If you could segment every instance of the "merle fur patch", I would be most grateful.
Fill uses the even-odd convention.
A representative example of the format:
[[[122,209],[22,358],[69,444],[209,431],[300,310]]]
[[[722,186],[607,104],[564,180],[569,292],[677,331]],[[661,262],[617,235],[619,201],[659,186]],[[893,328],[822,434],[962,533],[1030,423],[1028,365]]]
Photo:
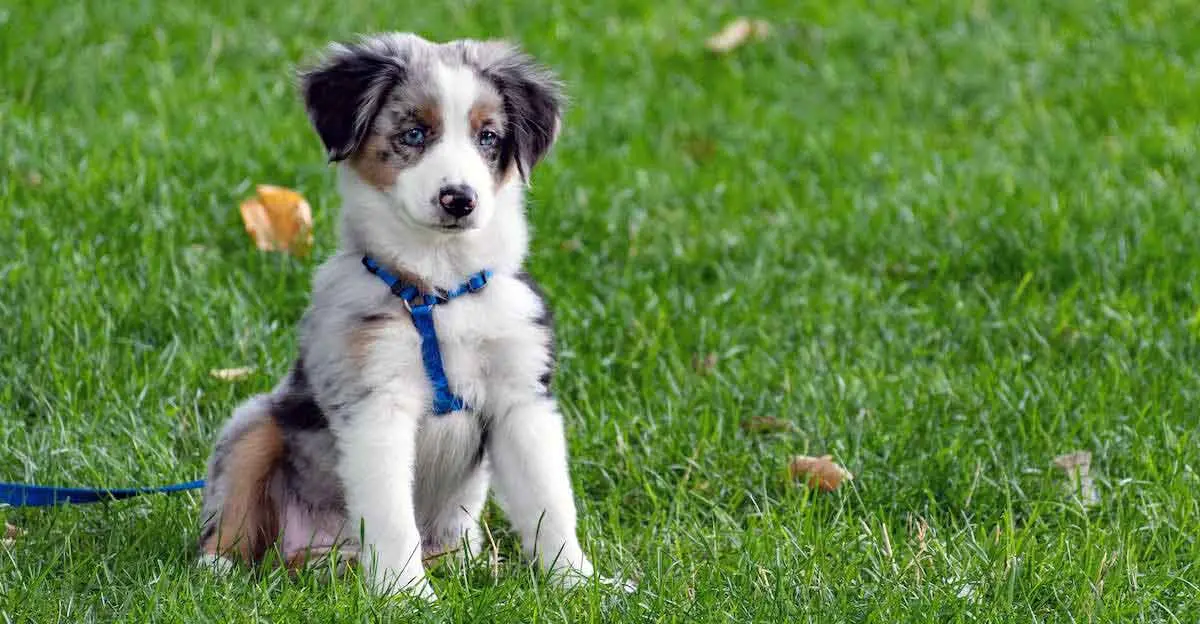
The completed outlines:
[[[315,400],[307,379],[302,360],[297,360],[292,370],[284,391],[276,396],[271,407],[271,412],[278,425],[285,429],[310,430],[323,429],[329,427],[329,421]]]

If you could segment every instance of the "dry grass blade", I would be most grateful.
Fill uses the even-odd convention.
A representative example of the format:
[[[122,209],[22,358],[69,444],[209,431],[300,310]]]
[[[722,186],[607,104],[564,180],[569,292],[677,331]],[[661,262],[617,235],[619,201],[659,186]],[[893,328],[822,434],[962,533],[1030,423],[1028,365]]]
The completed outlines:
[[[752,38],[760,40],[766,37],[770,31],[770,24],[764,20],[752,20],[745,17],[740,17],[728,23],[719,31],[706,40],[706,47],[711,51],[717,53],[727,53],[744,44]]]
[[[243,379],[255,372],[255,368],[251,367],[233,367],[235,368],[216,369],[208,371],[210,375],[215,378],[227,381],[234,381]]]

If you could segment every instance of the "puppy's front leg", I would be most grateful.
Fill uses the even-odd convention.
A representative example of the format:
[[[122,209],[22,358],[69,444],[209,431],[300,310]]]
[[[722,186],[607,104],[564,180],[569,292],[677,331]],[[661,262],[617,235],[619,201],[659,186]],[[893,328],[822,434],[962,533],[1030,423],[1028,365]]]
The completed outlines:
[[[381,394],[370,397],[346,413],[336,428],[339,451],[338,472],[344,488],[349,530],[358,535],[361,526],[363,541],[360,559],[365,577],[375,591],[384,594],[411,591],[430,600],[436,599],[425,575],[422,559],[421,540],[415,517],[413,494],[415,446],[421,411],[416,403]]]
[[[561,415],[551,399],[538,396],[516,403],[493,418],[489,430],[488,451],[492,464],[497,495],[512,523],[519,533],[527,556],[538,559],[544,569],[553,573],[565,584],[572,585],[594,574],[593,566],[581,549],[576,533],[576,508],[569,476],[566,446]]]

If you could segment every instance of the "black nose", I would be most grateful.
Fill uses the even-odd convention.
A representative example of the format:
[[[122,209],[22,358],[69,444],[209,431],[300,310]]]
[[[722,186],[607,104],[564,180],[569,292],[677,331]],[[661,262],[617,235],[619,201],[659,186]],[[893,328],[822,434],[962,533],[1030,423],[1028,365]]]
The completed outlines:
[[[477,195],[472,187],[465,185],[449,185],[442,188],[439,192],[439,202],[446,212],[456,218],[464,217],[471,213],[475,207]]]

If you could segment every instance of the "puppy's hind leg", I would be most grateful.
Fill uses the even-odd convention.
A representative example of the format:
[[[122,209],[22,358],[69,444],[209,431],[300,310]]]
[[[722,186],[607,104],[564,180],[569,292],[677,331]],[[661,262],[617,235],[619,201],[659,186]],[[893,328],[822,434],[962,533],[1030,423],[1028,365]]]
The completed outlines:
[[[271,492],[271,486],[284,451],[283,436],[270,411],[271,402],[266,394],[251,399],[238,408],[222,430],[209,461],[202,511],[200,541],[200,563],[219,571],[230,571],[234,561],[250,564],[257,563],[277,538],[279,531],[278,507]]]

